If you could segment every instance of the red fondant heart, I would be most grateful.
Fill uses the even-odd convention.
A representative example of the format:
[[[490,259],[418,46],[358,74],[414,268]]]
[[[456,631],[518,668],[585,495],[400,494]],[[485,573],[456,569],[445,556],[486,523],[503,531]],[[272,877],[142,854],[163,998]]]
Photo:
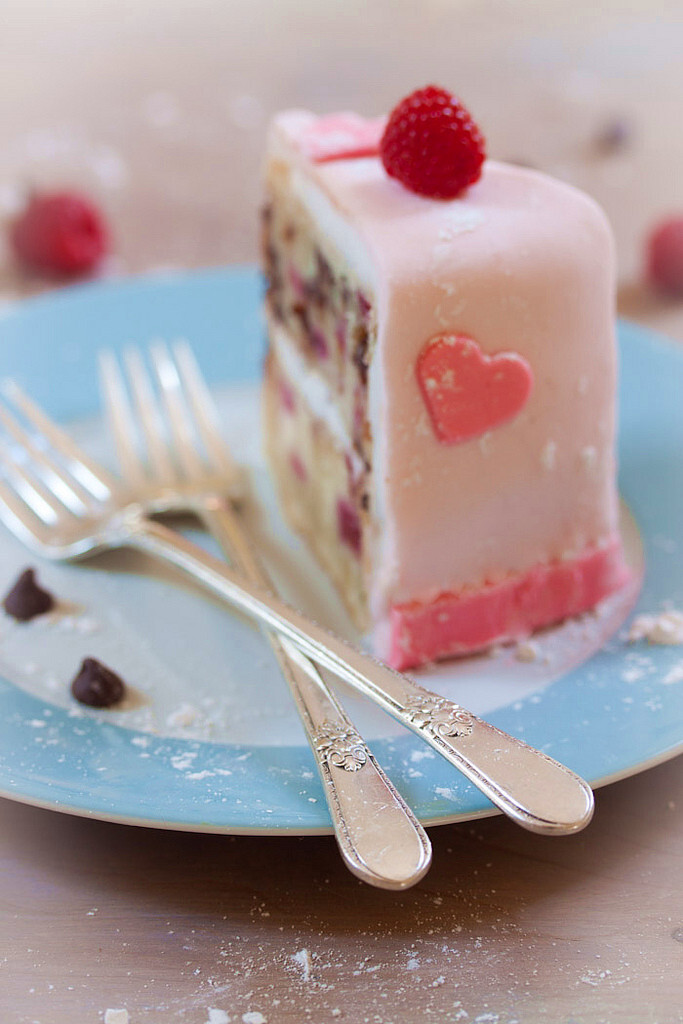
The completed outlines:
[[[418,380],[436,435],[441,442],[450,444],[464,441],[479,436],[516,416],[524,406],[530,394],[533,382],[531,367],[520,355],[510,352],[502,352],[492,356],[485,355],[473,339],[463,335],[443,334],[432,338],[421,351],[416,366]]]

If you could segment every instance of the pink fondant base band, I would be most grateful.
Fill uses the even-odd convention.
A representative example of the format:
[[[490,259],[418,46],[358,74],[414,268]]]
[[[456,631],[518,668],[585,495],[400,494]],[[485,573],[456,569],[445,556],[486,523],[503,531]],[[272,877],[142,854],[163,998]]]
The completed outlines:
[[[473,592],[443,594],[430,603],[414,602],[393,606],[390,613],[390,639],[387,663],[400,671],[443,658],[480,650],[495,642],[511,641],[525,637],[538,628],[557,622],[595,606],[599,601],[623,586],[631,576],[624,559],[620,541],[616,538],[609,546],[588,550],[577,559],[537,566],[529,572]]]

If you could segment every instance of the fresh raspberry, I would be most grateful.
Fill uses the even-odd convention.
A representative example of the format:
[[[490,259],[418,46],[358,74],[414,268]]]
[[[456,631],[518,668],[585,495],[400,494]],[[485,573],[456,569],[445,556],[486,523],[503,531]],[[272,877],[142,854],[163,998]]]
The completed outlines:
[[[658,224],[649,236],[646,249],[647,275],[650,282],[662,293],[683,297],[683,214],[670,218]]]
[[[58,192],[33,195],[24,211],[12,225],[10,237],[15,254],[20,261],[30,267],[60,275],[76,275],[86,273],[95,267],[107,250],[108,241],[106,227],[99,212],[88,199],[73,193]]]
[[[455,197],[479,178],[485,155],[485,140],[465,107],[453,96],[444,89],[431,85],[413,93],[401,101],[391,113],[380,144],[381,159],[388,174],[412,191],[432,198],[447,199]]]

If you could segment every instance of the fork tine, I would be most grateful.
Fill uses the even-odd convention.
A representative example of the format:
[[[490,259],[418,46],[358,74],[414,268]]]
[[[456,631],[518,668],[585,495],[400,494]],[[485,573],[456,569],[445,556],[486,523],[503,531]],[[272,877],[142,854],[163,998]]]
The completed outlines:
[[[132,409],[116,357],[110,350],[100,352],[98,360],[100,389],[110,425],[112,430],[118,462],[124,477],[134,485],[139,485],[144,481],[145,475],[143,464],[138,454]]]
[[[206,473],[204,462],[196,447],[191,416],[183,394],[180,378],[176,367],[164,342],[158,342],[150,346],[150,355],[157,378],[179,461],[186,476],[190,480]]]
[[[219,417],[215,404],[200,370],[196,359],[189,344],[183,340],[176,343],[171,347],[186,396],[213,469],[229,478],[237,476],[237,468],[221,435]]]
[[[48,525],[55,524],[63,513],[67,510],[29,469],[18,461],[4,444],[0,444],[0,465],[4,470],[6,486],[11,487],[15,494],[31,511],[39,520]]]
[[[13,380],[3,381],[2,390],[6,398],[12,402],[23,414],[28,421],[49,441],[55,451],[66,460],[70,473],[87,492],[99,501],[108,501],[117,487],[113,477],[93,460],[83,455],[68,435],[51,421],[46,415],[21,389]]]
[[[44,520],[38,518],[19,496],[13,488],[0,480],[0,519],[12,533],[19,536],[28,546],[43,545],[47,543],[49,538],[49,526],[46,530]]]
[[[19,423],[0,402],[0,421],[9,436],[29,454],[40,477],[47,485],[51,493],[65,506],[76,515],[86,512],[88,507],[88,498],[75,481],[66,475],[54,461],[48,458]]]
[[[163,417],[142,357],[139,350],[130,348],[124,354],[124,358],[129,385],[132,392],[147,450],[148,466],[151,473],[159,482],[170,483],[177,479],[177,471],[165,435]]]

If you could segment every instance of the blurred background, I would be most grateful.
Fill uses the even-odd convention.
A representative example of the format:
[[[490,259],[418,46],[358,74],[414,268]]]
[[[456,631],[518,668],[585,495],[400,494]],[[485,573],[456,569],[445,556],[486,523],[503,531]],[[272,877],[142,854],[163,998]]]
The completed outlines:
[[[320,112],[348,108],[370,115],[389,110],[405,93],[434,80],[461,96],[483,129],[491,156],[530,164],[586,189],[604,205],[615,229],[620,254],[620,310],[683,338],[683,302],[658,296],[642,282],[644,239],[653,223],[675,212],[683,215],[683,13],[680,0],[475,0],[84,0],[3,0],[0,9],[0,219],[7,224],[23,206],[28,189],[79,188],[99,203],[111,225],[114,243],[102,272],[113,275],[256,259],[260,161],[268,117],[279,107],[306,106]],[[3,230],[0,254],[0,300],[44,288],[46,282],[16,268]]]

